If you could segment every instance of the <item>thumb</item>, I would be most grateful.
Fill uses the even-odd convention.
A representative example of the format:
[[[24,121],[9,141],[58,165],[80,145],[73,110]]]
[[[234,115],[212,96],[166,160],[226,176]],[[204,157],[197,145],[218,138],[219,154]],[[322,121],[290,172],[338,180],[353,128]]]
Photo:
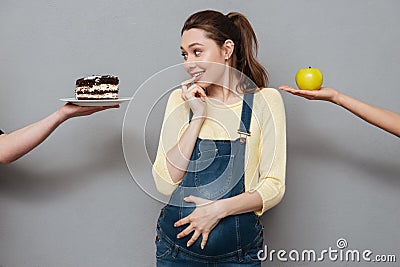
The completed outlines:
[[[202,198],[195,196],[191,195],[189,196],[184,198],[185,203],[186,202],[195,203],[196,206],[201,206],[206,205],[212,203],[212,201],[207,199]]]
[[[189,196],[184,198],[184,201],[193,203],[197,204],[197,197],[191,195]]]

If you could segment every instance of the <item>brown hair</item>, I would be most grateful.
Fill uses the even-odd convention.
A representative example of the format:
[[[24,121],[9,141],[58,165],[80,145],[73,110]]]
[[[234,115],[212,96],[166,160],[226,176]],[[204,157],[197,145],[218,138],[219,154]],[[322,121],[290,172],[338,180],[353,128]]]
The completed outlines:
[[[248,77],[260,88],[267,87],[268,83],[268,77],[267,72],[263,66],[256,60],[258,49],[258,44],[256,35],[250,23],[245,16],[237,12],[231,12],[225,15],[217,11],[209,10],[204,10],[191,15],[186,21],[181,31],[181,36],[184,31],[196,28],[204,30],[209,38],[213,40],[220,46],[224,44],[226,40],[230,39],[235,43],[234,52],[232,55],[232,66]],[[245,85],[246,89],[248,86],[246,83]],[[244,77],[240,80],[244,81]]]

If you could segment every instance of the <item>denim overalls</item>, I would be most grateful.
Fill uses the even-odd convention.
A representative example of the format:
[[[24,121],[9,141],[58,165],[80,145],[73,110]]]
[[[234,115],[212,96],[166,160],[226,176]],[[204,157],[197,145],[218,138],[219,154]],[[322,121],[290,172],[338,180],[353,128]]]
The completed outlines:
[[[187,248],[186,244],[193,234],[180,239],[175,237],[189,225],[178,227],[173,226],[175,222],[191,214],[195,208],[195,204],[185,202],[182,198],[192,195],[206,199],[213,200],[232,197],[245,192],[244,181],[244,170],[246,139],[250,134],[250,127],[254,94],[245,94],[244,96],[239,131],[240,137],[235,140],[211,140],[197,138],[196,142],[186,174],[179,185],[172,194],[169,203],[161,210],[157,225],[156,248],[157,266],[198,266],[219,266],[218,264],[227,264],[252,263],[251,266],[261,266],[256,254],[262,247],[263,239],[262,226],[257,215],[252,212],[227,217],[221,220],[210,233],[205,249],[200,249],[201,235],[193,245]]]

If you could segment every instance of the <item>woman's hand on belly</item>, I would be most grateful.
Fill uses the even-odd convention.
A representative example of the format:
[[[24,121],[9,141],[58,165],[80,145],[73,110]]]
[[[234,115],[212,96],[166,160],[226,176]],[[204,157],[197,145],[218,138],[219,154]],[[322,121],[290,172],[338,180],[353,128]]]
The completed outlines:
[[[201,249],[204,249],[208,239],[209,234],[215,227],[223,217],[224,212],[222,212],[221,208],[220,201],[212,201],[194,196],[190,196],[183,199],[187,202],[195,203],[196,207],[194,211],[189,215],[174,223],[174,227],[179,227],[184,225],[189,224],[183,231],[178,234],[177,238],[182,238],[194,232],[192,237],[187,243],[188,247],[195,243],[198,238],[202,235]]]

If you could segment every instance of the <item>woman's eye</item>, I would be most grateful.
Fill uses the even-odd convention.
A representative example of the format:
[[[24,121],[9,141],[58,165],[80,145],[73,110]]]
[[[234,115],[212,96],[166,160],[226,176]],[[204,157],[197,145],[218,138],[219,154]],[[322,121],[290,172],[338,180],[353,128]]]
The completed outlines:
[[[187,59],[187,54],[182,52],[181,54],[184,59]]]
[[[197,56],[199,56],[201,52],[200,50],[194,50],[194,54]]]

